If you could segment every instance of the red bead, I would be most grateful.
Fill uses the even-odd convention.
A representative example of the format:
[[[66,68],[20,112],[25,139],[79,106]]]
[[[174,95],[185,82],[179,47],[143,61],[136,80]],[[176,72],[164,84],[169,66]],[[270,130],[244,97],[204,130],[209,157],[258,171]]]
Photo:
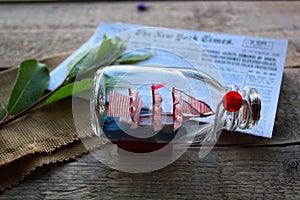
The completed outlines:
[[[234,91],[229,91],[231,92],[226,93],[223,98],[222,103],[225,109],[230,112],[234,112],[238,111],[241,107],[243,103],[243,101],[242,97],[239,93]]]

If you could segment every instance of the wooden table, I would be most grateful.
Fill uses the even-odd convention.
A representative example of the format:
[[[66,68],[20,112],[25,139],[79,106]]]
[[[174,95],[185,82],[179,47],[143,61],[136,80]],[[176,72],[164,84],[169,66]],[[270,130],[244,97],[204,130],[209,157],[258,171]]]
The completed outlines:
[[[140,199],[149,198],[153,199],[178,198],[198,199],[202,198],[223,199],[228,198],[232,199],[275,198],[295,199],[300,196],[300,81],[300,25],[300,2],[148,2],[150,9],[142,13],[136,10],[136,3],[85,2],[87,3],[78,3],[0,4],[0,49],[1,67],[12,67],[25,58],[33,57],[37,58],[76,49],[91,36],[100,21],[124,22],[129,23],[216,32],[268,37],[285,38],[289,39],[289,45],[284,76],[274,131],[272,139],[267,139],[239,134],[223,133],[219,142],[206,158],[201,160],[197,158],[198,147],[192,147],[178,160],[166,168],[151,173],[141,174],[129,174],[110,169],[97,161],[89,154],[82,156],[76,161],[39,167],[28,176],[18,185],[1,194],[0,199],[87,199],[106,199],[133,198]]]

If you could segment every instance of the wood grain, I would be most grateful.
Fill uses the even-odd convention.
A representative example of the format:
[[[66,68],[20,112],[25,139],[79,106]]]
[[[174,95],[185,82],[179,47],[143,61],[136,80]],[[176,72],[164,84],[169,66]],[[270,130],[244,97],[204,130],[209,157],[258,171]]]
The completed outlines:
[[[228,148],[220,147],[216,148],[204,159],[200,160],[197,156],[197,148],[192,148],[184,154],[181,158],[171,165],[158,171],[142,174],[131,174],[117,171],[108,168],[99,162],[89,154],[78,159],[78,161],[41,167],[29,176],[18,186],[6,191],[0,199],[12,198],[39,199],[43,198],[48,199],[126,199],[130,198],[139,199],[203,199],[267,199],[294,199],[300,195],[300,182],[293,178],[287,167],[288,162],[300,154],[300,146],[287,146],[289,147],[265,148],[240,148],[232,147]]]
[[[173,28],[246,35],[289,39],[289,45],[287,57],[286,66],[299,66],[300,54],[299,24],[300,18],[298,12],[300,8],[300,2],[188,2],[149,2],[150,9],[145,12],[138,12],[136,9],[137,2],[120,2],[114,3],[104,2],[72,3],[67,3],[16,4],[0,4],[0,44],[1,67],[5,67],[14,66],[24,59],[32,57],[39,58],[43,56],[74,50],[81,46],[93,33],[100,21],[105,21],[120,22]]]
[[[150,8],[147,12],[136,12],[136,3],[124,2],[113,3],[109,2],[90,2],[88,3],[54,3],[32,4],[0,4],[0,49],[1,67],[14,66],[23,59],[31,57],[37,58],[76,49],[91,36],[100,21],[110,21],[204,31],[282,38],[289,38],[289,46],[287,54],[286,65],[274,131],[274,136],[271,140],[235,133],[223,133],[219,143],[208,156],[200,161],[197,156],[198,147],[190,148],[179,160],[167,167],[158,171],[144,174],[132,174],[124,173],[110,169],[97,161],[89,154],[77,159],[77,161],[40,167],[30,175],[18,186],[1,193],[0,199],[126,199],[130,198],[141,199],[164,199],[168,198],[179,199],[294,199],[300,196],[299,163],[300,147],[299,142],[300,126],[299,121],[300,109],[299,100],[300,49],[299,2],[149,2]]]

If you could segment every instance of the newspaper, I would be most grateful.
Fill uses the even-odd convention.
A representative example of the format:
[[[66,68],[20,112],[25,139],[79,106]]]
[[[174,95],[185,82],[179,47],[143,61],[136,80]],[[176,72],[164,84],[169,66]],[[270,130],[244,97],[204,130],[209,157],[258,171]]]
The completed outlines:
[[[218,69],[223,80],[223,84],[226,86],[233,84],[241,88],[245,86],[256,88],[260,95],[262,103],[261,118],[256,128],[238,131],[254,135],[271,138],[275,119],[280,90],[288,41],[283,39],[279,39],[255,37],[236,35],[221,34],[215,33],[186,30],[175,30],[181,33],[177,35],[178,39],[186,37],[190,37],[199,43],[202,48],[206,50],[213,60]],[[67,74],[67,64],[77,54],[87,48],[99,43],[102,39],[104,33],[109,37],[121,32],[137,28],[142,28],[142,26],[128,24],[101,22],[93,36],[81,47],[54,70],[51,73],[51,80],[48,89],[53,90],[62,82]],[[176,65],[177,60],[167,56],[162,60],[157,60],[157,62],[167,62],[171,65]]]

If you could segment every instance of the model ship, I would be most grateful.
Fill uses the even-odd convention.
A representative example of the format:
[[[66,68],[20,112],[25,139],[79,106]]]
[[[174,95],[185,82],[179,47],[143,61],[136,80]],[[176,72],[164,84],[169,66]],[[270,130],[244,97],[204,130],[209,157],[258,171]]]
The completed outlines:
[[[172,139],[179,129],[183,126],[184,122],[192,118],[207,117],[214,115],[214,113],[208,104],[191,96],[180,90],[173,87],[169,94],[172,100],[172,112],[165,112],[162,106],[163,98],[159,91],[162,88],[167,84],[163,83],[161,84],[152,84],[149,88],[151,95],[152,106],[149,108],[144,107],[141,95],[138,90],[133,91],[131,88],[128,88],[128,95],[111,90],[109,93],[109,102],[106,116],[106,120],[104,120],[103,129],[106,135],[109,139],[118,140],[134,138],[127,135],[128,137],[124,136],[124,130],[118,130],[120,124],[128,126],[127,132],[136,132],[136,136],[140,132],[144,132],[146,127],[159,135],[164,136],[163,140],[168,140]]]

